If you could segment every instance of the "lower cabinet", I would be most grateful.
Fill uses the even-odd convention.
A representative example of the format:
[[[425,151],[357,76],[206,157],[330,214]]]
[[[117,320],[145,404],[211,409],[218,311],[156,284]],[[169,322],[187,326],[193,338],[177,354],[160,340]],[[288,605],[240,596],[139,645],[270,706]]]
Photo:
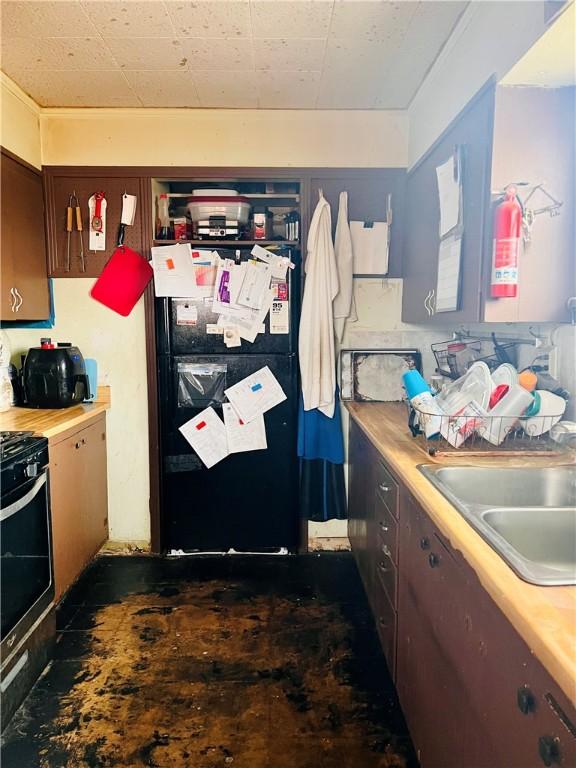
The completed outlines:
[[[107,499],[106,438],[105,414],[101,414],[94,423],[66,436],[60,441],[49,445],[50,463],[50,487],[55,587],[55,600],[58,601],[80,574],[108,537]]]
[[[372,580],[363,577],[383,648],[422,768],[541,768],[545,766],[576,767],[576,711],[479,582],[475,572],[434,526],[427,514],[390,470],[357,425],[352,422],[350,445],[350,509],[356,517],[350,521],[351,532],[362,513],[366,518],[360,552],[357,538],[350,541],[365,570],[372,563]],[[361,467],[362,484],[356,473],[358,459],[371,462]]]
[[[375,619],[377,628],[390,672],[394,679],[396,664],[396,623],[398,552],[398,485],[382,462],[377,451],[355,423],[351,421],[349,448],[349,538]]]

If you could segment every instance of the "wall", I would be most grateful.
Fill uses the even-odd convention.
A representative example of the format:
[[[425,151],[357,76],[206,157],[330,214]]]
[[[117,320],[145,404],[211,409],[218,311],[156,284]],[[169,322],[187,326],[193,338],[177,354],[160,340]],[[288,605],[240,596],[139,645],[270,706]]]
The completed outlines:
[[[531,46],[545,30],[544,0],[500,0],[496,2],[475,2],[470,4],[458,22],[454,31],[409,106],[409,167],[415,163],[434,142],[451,121],[488,79],[494,75],[499,80]]]
[[[89,291],[94,281],[90,279],[57,279],[53,281],[56,313],[55,327],[49,330],[26,329],[6,331],[11,343],[14,363],[19,363],[19,354],[38,344],[41,336],[47,335],[59,341],[70,341],[77,345],[86,357],[93,357],[98,361],[98,383],[111,385],[112,406],[107,414],[108,480],[110,538],[119,541],[149,542],[150,531],[148,508],[149,491],[148,472],[148,431],[146,405],[147,401],[143,298],[128,317],[122,317],[89,298]]]
[[[42,111],[41,121],[42,141],[42,160],[44,165],[73,165],[89,164],[126,165],[324,167],[405,167],[408,147],[407,116],[404,111],[334,111],[139,109],[57,109]]]
[[[0,71],[0,103],[1,107],[0,120],[0,144],[7,149],[37,168],[42,166],[40,132],[40,108],[12,81]]]

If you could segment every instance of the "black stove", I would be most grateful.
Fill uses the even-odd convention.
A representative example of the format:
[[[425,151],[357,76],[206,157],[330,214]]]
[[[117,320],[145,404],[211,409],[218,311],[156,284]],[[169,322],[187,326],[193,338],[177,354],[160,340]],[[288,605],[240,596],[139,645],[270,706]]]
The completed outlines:
[[[50,659],[55,637],[54,609],[48,459],[48,440],[43,437],[35,437],[32,432],[0,432],[0,675],[2,679],[0,719],[0,728],[4,727]]]
[[[0,434],[0,482],[3,495],[9,492],[25,481],[36,477],[43,467],[48,464],[48,442],[46,438],[34,436],[33,432],[21,431],[8,432],[3,430]]]

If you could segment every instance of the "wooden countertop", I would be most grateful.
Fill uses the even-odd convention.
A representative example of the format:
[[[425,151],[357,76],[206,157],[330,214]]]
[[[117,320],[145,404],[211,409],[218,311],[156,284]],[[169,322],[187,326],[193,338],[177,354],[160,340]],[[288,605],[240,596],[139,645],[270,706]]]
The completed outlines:
[[[513,457],[482,459],[476,456],[431,458],[420,442],[412,437],[407,427],[407,413],[403,404],[389,403],[346,403],[351,416],[383,457],[391,469],[423,507],[440,531],[463,556],[476,573],[481,583],[542,664],[556,681],[572,703],[576,706],[576,586],[542,587],[529,584],[520,579],[499,556],[466,521],[452,505],[417,469],[418,464],[484,464],[516,466],[532,466],[560,462],[542,457]],[[575,463],[569,456],[563,463]]]
[[[0,414],[0,431],[31,431],[40,436],[47,437],[50,442],[54,441],[62,434],[85,424],[110,408],[111,403],[110,386],[98,386],[96,401],[92,403],[83,403],[72,407],[60,409],[42,409],[14,407]]]

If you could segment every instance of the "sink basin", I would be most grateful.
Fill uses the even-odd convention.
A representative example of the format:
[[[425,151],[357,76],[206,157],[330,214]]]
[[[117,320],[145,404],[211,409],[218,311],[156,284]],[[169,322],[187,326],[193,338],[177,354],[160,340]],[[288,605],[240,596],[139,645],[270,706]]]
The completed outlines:
[[[472,504],[506,506],[557,507],[576,505],[576,468],[570,467],[528,468],[499,468],[461,466],[439,468],[434,473],[434,483],[437,487],[444,486],[463,502]]]
[[[423,465],[419,469],[520,577],[529,582],[540,585],[576,585],[576,467],[531,468],[443,467]]]
[[[576,566],[576,508],[496,508],[482,514],[482,520],[525,559],[560,572],[574,570]]]

